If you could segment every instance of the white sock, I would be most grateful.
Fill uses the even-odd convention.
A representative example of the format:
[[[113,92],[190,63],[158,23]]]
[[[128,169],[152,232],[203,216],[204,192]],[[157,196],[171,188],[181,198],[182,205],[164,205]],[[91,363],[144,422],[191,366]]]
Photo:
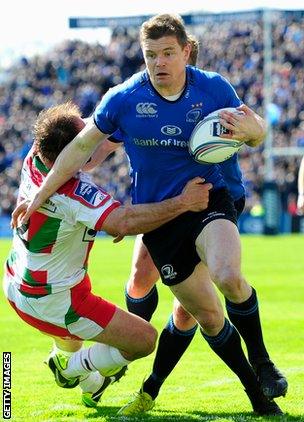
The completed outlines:
[[[80,377],[79,385],[83,393],[87,392],[94,393],[102,386],[105,379],[98,371],[95,371]]]
[[[110,376],[116,373],[124,366],[129,364],[130,362],[122,356],[119,350],[111,346],[100,343],[97,343],[92,346],[74,353],[70,358],[66,369],[61,373],[68,378],[86,374],[90,372],[99,371],[104,376]]]

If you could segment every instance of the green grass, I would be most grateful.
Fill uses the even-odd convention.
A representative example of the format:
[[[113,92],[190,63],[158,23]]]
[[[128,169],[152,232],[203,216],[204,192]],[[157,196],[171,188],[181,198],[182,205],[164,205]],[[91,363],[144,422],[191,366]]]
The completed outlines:
[[[249,403],[238,380],[213,353],[198,333],[182,360],[165,383],[158,398],[155,409],[144,417],[130,420],[161,421],[253,421],[257,420],[304,421],[304,281],[303,236],[269,237],[242,237],[243,249],[243,271],[248,280],[257,288],[264,330],[264,337],[272,357],[281,370],[287,375],[290,387],[286,398],[281,398],[277,401],[287,415],[281,418],[257,418],[252,415]],[[150,372],[153,356],[135,362],[130,366],[126,377],[106,391],[98,410],[85,409],[80,403],[79,389],[65,390],[57,387],[48,368],[42,363],[51,347],[50,339],[24,323],[20,320],[1,295],[0,302],[0,320],[1,350],[12,352],[12,421],[101,421],[122,420],[115,415],[117,411],[140,386],[144,376]],[[91,256],[90,273],[95,292],[119,304],[124,307],[124,284],[128,277],[132,252],[133,238],[115,245],[108,239],[99,239],[96,243]],[[159,284],[160,304],[151,322],[160,330],[167,321],[172,308],[172,296],[169,289]],[[2,240],[0,244],[0,262],[4,261],[10,246],[10,242]]]

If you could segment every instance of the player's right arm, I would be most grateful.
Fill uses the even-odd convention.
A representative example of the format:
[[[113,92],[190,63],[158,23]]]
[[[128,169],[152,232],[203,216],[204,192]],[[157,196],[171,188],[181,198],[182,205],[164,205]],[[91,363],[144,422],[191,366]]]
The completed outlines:
[[[207,208],[209,199],[209,191],[212,186],[210,183],[203,184],[203,179],[196,177],[187,183],[181,194],[175,197],[157,203],[143,204],[121,206],[113,210],[106,218],[101,228],[109,234],[116,237],[122,237],[126,235],[131,235],[145,233],[155,229],[181,214],[188,211],[201,211]]]
[[[298,198],[297,203],[298,211],[300,214],[304,214],[304,156],[303,156],[301,161],[298,176]]]
[[[26,223],[33,212],[37,210],[53,193],[76,173],[88,160],[101,142],[105,140],[109,135],[102,132],[97,128],[92,118],[86,123],[86,125],[73,140],[61,152],[58,156],[53,166],[42,184],[35,195],[26,207],[24,203],[19,204],[14,211],[12,215],[12,226],[16,227],[19,219],[21,218],[21,223]]]

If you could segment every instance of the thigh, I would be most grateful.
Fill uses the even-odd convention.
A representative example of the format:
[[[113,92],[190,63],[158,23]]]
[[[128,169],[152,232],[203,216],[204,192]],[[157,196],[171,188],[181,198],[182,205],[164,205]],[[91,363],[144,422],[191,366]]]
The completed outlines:
[[[179,329],[183,331],[188,330],[192,328],[196,325],[196,321],[193,317],[184,307],[179,301],[176,296],[174,299],[173,312],[173,317],[174,325]],[[209,284],[213,284],[207,267],[202,264],[199,268],[199,276],[202,280],[202,282],[206,289]]]
[[[138,235],[135,241],[133,251],[132,263],[129,281],[141,286],[150,291],[153,286],[157,281],[159,277],[158,271],[153,261],[147,248],[144,244],[142,240],[142,235]]]
[[[141,349],[143,343],[154,337],[156,338],[156,331],[150,323],[135,315],[116,307],[115,314],[105,329],[97,336],[91,339],[92,340],[107,344],[127,353],[133,353],[140,349]]]
[[[161,279],[164,284],[169,286],[177,284],[188,278],[193,273],[195,266],[201,261],[195,248],[193,232],[194,220],[193,215],[189,213],[184,213],[178,218],[162,226],[153,232],[144,235],[143,239],[158,269]]]
[[[216,221],[225,219],[230,224],[236,224],[236,211],[234,207],[232,198],[227,189],[223,188],[215,191],[211,193],[208,207],[205,211],[199,212],[187,212],[165,224],[159,228],[144,235],[143,240],[149,251],[159,271],[161,277],[164,284],[171,286],[182,282],[191,276],[197,264],[205,258],[202,250],[199,255],[197,250],[196,239],[205,228]]]
[[[203,263],[198,263],[191,276],[182,282],[176,285],[170,286],[171,291],[186,310],[202,325],[204,325],[204,321],[209,320],[212,313],[219,322],[220,326],[224,319],[223,310],[214,285],[209,276],[206,277],[207,269]]]
[[[228,220],[218,219],[217,220],[211,221],[202,231],[198,236],[196,240],[196,247],[199,257],[207,264],[211,277],[216,268],[233,268],[235,272],[240,272],[241,252],[241,246],[239,233],[235,224]]]

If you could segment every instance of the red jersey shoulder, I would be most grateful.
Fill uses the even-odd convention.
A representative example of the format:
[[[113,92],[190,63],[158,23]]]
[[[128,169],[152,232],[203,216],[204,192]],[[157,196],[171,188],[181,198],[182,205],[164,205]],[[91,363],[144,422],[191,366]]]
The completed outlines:
[[[58,194],[64,194],[71,198],[76,200],[86,206],[90,208],[96,208],[100,207],[106,203],[107,201],[111,199],[111,195],[104,190],[100,187],[96,185],[89,181],[78,179],[72,179],[63,186],[58,190]]]

